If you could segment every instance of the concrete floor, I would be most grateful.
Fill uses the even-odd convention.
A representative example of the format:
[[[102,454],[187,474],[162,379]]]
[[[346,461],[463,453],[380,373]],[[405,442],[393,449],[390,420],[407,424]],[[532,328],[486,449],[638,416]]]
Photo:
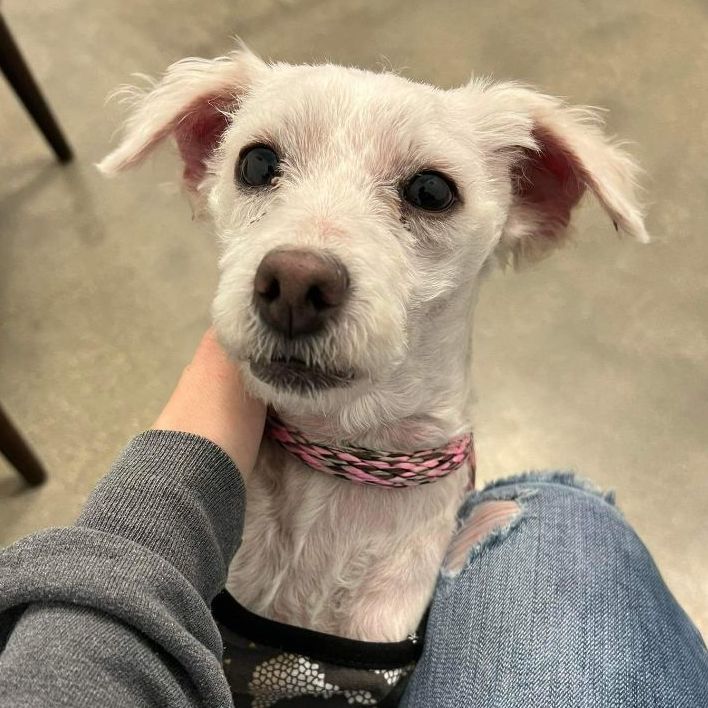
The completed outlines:
[[[238,33],[261,55],[295,62],[325,59],[371,67],[389,64],[416,78],[450,86],[466,81],[470,71],[531,82],[575,102],[608,107],[610,130],[637,143],[633,149],[647,170],[652,246],[618,240],[597,207],[587,206],[579,220],[576,242],[529,271],[495,275],[485,289],[478,313],[476,370],[479,394],[477,433],[480,476],[484,480],[531,468],[574,468],[603,486],[616,488],[621,506],[653,553],[665,579],[704,634],[708,634],[708,237],[707,121],[708,14],[701,0],[668,3],[658,0],[448,2],[422,3],[398,0],[273,0],[196,3],[191,0],[46,0],[40,4],[6,0],[2,10],[75,147],[78,160],[68,168],[58,168],[6,84],[0,81],[0,397],[46,461],[52,479],[42,489],[27,491],[0,461],[0,542],[7,542],[43,526],[71,523],[90,489],[128,437],[151,423],[208,322],[208,307],[215,283],[215,250],[206,227],[191,223],[189,210],[174,186],[176,163],[168,153],[133,175],[110,182],[102,180],[91,165],[106,152],[120,113],[117,106],[104,107],[105,94],[136,72],[158,73],[170,62],[187,55],[214,56],[230,49],[229,35]]]

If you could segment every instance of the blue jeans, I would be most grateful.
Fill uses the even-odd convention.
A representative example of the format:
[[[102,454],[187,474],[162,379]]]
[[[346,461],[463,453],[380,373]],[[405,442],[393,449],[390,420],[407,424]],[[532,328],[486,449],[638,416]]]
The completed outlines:
[[[460,519],[467,519],[477,506],[489,500],[516,500],[520,512],[507,524],[472,547],[459,571],[442,571],[433,599],[423,653],[399,705],[405,708],[655,708],[708,708],[708,654],[699,633],[671,595],[644,545],[613,505],[612,500],[566,474],[523,476],[501,481],[469,496],[460,511]]]

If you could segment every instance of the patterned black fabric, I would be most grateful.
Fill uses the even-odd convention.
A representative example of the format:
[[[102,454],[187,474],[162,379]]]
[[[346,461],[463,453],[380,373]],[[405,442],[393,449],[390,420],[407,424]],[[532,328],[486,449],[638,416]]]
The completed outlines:
[[[212,611],[221,631],[224,644],[224,670],[230,684],[236,707],[267,708],[278,706],[294,708],[318,705],[325,702],[333,706],[397,706],[407,681],[421,653],[426,617],[415,634],[401,642],[384,643],[356,641],[288,625],[263,618],[250,612],[225,591],[214,600]]]

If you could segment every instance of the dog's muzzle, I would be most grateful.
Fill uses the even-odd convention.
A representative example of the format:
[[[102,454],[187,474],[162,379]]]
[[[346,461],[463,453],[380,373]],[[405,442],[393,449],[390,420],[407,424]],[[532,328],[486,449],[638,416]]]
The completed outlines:
[[[251,360],[250,369],[256,377],[268,384],[302,393],[348,385],[355,377],[353,371],[340,371],[306,363],[303,359],[290,355],[296,339],[300,345],[306,339],[313,338],[341,313],[349,292],[349,274],[340,260],[330,254],[302,249],[277,249],[268,253],[259,264],[254,281],[253,296],[254,306],[265,327],[282,341],[282,352],[267,360]]]

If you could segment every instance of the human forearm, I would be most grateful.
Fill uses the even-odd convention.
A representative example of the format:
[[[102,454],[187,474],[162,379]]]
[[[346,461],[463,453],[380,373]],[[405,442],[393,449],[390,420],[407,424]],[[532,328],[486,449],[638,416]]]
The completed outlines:
[[[66,705],[95,706],[97,695],[114,695],[121,706],[127,704],[118,697],[130,697],[129,705],[160,705],[159,695],[164,705],[230,705],[230,693],[220,668],[221,641],[209,611],[209,602],[223,585],[228,564],[237,547],[242,530],[245,496],[243,483],[233,463],[221,449],[205,439],[182,433],[150,430],[132,441],[93,493],[74,528],[55,529],[24,539],[0,554],[0,647],[8,641],[0,657],[0,704],[18,706]],[[31,607],[14,628],[21,607]]]

